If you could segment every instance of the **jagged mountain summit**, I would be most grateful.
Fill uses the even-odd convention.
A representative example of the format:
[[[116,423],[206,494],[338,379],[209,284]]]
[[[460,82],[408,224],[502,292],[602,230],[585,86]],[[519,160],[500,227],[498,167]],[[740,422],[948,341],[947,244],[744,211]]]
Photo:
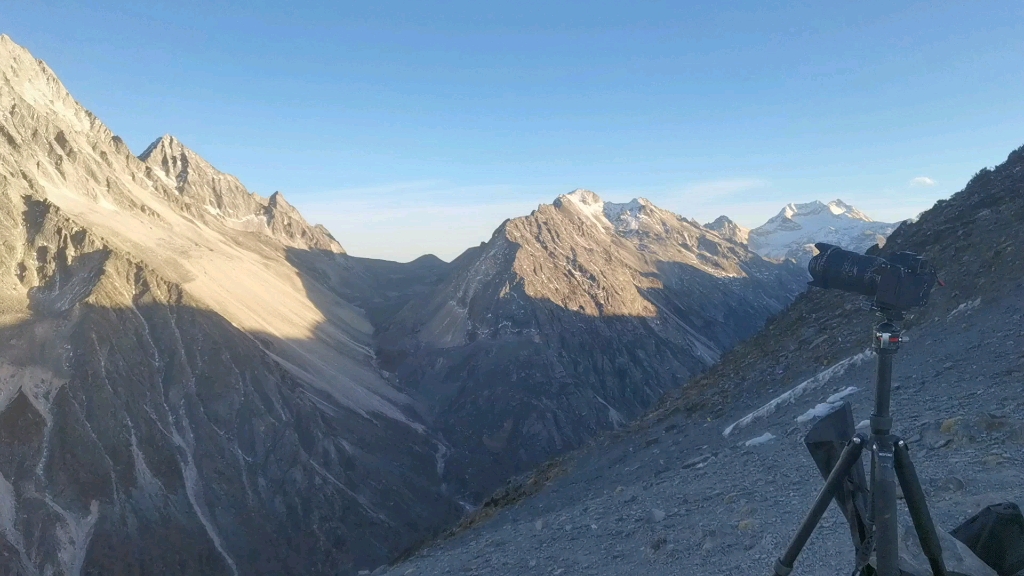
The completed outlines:
[[[712,222],[704,225],[705,228],[714,231],[724,238],[728,239],[741,244],[747,244],[750,230],[736,223],[726,216],[722,215]]]
[[[764,224],[749,231],[748,242],[751,249],[766,258],[777,259],[789,258],[804,264],[814,255],[813,243],[825,242],[837,245],[849,250],[861,252],[877,244],[884,244],[886,237],[899,225],[874,221],[855,208],[838,199],[825,204],[819,201],[801,204],[789,204]]]
[[[322,225],[311,226],[284,198],[280,192],[276,192],[266,199],[249,191],[233,176],[218,171],[205,160],[170,135],[165,135],[152,143],[139,157],[150,169],[145,174],[150,178],[160,178],[173,187],[184,203],[183,208],[193,217],[209,220],[212,215],[219,223],[235,229],[266,234],[291,247],[344,253],[343,248]]]
[[[794,263],[771,263],[741,246],[640,198],[626,203],[607,203],[591,191],[575,190],[525,216],[504,222],[487,242],[454,260],[452,275],[433,292],[408,304],[381,336],[381,363],[432,410],[425,416],[454,448],[447,460],[445,480],[477,501],[498,483],[565,450],[581,445],[599,431],[620,426],[643,412],[666,391],[679,386],[717,361],[733,345],[757,331],[766,318],[784,308],[804,287],[804,271]]]
[[[0,36],[0,497],[0,566],[10,574],[151,573],[197,574],[344,573],[379,564],[422,536],[457,519],[463,508],[443,491],[436,461],[439,444],[416,415],[412,399],[392,386],[376,367],[372,325],[365,311],[351,302],[364,286],[372,286],[372,264],[349,258],[323,229],[310,226],[278,194],[263,200],[168,136],[159,140],[139,158],[70,95],[50,69],[6,36]],[[430,284],[445,264],[429,261],[389,269],[398,286]]]

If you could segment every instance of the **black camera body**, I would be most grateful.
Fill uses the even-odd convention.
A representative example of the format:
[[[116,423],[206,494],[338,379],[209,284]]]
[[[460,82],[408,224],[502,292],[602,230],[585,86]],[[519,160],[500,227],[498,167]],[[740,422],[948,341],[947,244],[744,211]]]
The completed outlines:
[[[911,252],[900,252],[887,258],[882,258],[855,253],[826,243],[818,243],[814,245],[819,252],[807,265],[812,278],[811,286],[827,289],[839,289],[874,298],[873,306],[881,310],[900,312],[926,304],[932,289],[938,280],[936,272],[923,257]]]

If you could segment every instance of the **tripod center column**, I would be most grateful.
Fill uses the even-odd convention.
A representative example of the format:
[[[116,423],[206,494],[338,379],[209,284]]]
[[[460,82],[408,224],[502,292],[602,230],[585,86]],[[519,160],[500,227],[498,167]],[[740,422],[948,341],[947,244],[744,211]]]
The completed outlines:
[[[893,357],[898,351],[901,340],[901,331],[896,325],[889,321],[885,321],[875,328],[873,340],[873,348],[877,356],[877,371],[875,405],[871,420],[872,434],[877,437],[888,435],[892,427],[892,419],[890,414],[891,394],[891,384]]]

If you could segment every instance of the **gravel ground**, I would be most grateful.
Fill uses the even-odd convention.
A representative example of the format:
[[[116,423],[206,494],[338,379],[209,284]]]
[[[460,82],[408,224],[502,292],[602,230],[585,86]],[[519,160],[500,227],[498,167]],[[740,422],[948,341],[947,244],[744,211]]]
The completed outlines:
[[[379,568],[374,574],[588,575],[767,574],[823,483],[801,441],[813,421],[798,423],[797,418],[835,393],[857,387],[848,397],[857,421],[868,419],[873,401],[874,357],[870,357],[768,416],[723,437],[723,429],[769,401],[775,393],[734,406],[720,418],[696,422],[677,412],[644,431],[596,445],[572,455],[570,471],[535,496],[505,509],[474,528],[431,545],[397,566]],[[1008,500],[1024,504],[1024,289],[1016,288],[1012,293],[988,302],[969,303],[951,316],[917,326],[895,361],[893,398],[894,432],[911,441],[912,455],[938,526],[948,531],[988,504]],[[844,518],[831,506],[795,567],[794,575],[849,574],[853,568],[853,548]],[[775,437],[761,445],[745,447],[744,443],[767,432]]]

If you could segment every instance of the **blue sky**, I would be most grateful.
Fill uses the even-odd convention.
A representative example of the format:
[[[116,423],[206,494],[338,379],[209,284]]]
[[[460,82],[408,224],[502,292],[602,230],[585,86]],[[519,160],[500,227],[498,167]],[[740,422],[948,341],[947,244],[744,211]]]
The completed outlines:
[[[137,151],[168,132],[264,196],[279,189],[313,221],[324,223],[352,254],[406,260],[428,251],[447,259],[485,239],[504,218],[520,215],[579,186],[614,202],[642,196],[683,215],[707,222],[723,212],[746,226],[759,225],[788,202],[841,198],[881,221],[910,217],[961,188],[978,169],[998,163],[1024,142],[1024,4],[1017,2],[532,2],[243,2],[178,0],[139,2],[7,0],[0,14],[0,29],[50,64],[75,96]]]

